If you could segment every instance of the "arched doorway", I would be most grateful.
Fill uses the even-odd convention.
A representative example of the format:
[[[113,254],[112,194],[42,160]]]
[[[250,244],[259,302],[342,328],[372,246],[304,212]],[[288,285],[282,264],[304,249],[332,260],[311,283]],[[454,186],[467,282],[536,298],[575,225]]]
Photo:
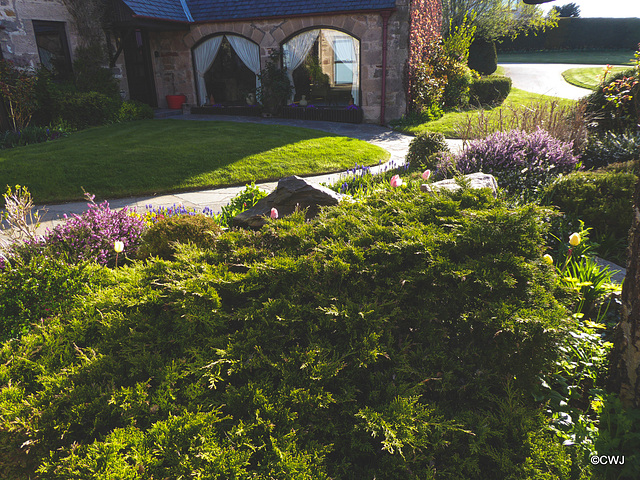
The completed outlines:
[[[322,28],[305,31],[293,37],[283,44],[284,63],[291,82],[294,87],[294,91],[291,101],[320,105],[335,106],[360,105],[360,43],[358,39],[346,33],[334,29]]]
[[[256,88],[260,85],[257,76],[260,71],[260,65],[259,48],[257,44],[243,37],[230,34],[212,36],[194,48],[193,52],[198,91],[198,100],[200,105],[210,104],[212,99],[215,104],[233,105],[246,104],[248,94],[255,96]]]

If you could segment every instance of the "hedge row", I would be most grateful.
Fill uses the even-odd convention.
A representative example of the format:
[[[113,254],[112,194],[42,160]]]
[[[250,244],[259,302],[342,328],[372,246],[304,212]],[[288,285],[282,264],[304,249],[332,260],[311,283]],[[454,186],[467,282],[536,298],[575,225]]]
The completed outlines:
[[[470,105],[488,106],[500,104],[505,100],[511,91],[512,83],[511,78],[503,76],[492,75],[478,79],[474,79],[470,86]]]
[[[545,50],[586,49],[636,49],[640,40],[640,18],[559,18],[558,27],[534,34],[518,36],[515,40],[505,38],[498,46],[499,51]]]

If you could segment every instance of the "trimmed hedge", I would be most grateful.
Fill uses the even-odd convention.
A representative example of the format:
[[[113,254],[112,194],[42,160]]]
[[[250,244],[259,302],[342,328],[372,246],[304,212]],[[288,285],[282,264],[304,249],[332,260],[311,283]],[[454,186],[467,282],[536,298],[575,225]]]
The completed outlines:
[[[503,76],[486,76],[478,79],[474,79],[470,86],[470,104],[480,106],[488,106],[497,105],[503,103],[511,91],[512,85],[511,78]]]
[[[468,66],[482,75],[492,75],[497,69],[497,52],[495,42],[489,42],[480,38],[476,38],[471,45],[469,51]]]
[[[553,269],[541,261],[543,238],[549,213],[535,206],[511,208],[485,191],[464,191],[436,196],[420,193],[418,187],[380,191],[365,200],[324,210],[317,219],[307,223],[302,212],[270,223],[261,231],[224,231],[209,250],[179,246],[175,261],[151,260],[113,271],[78,308],[49,321],[18,342],[4,344],[0,353],[0,454],[4,455],[0,475],[7,480],[35,477],[46,479],[160,478],[313,479],[542,478],[569,478],[569,472],[591,469],[553,437],[532,394],[542,372],[551,370],[568,314],[555,300]]]
[[[514,39],[506,38],[498,45],[499,51],[546,50],[597,49],[636,49],[639,41],[640,23],[640,18],[559,18],[558,27],[534,34],[521,35]]]

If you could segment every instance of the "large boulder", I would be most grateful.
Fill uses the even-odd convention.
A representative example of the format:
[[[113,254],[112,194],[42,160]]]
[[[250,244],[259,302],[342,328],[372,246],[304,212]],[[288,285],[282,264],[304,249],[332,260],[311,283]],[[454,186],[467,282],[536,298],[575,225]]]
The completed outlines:
[[[463,182],[469,185],[469,187],[478,189],[485,188],[489,188],[492,192],[494,197],[497,197],[497,191],[498,187],[496,179],[493,175],[492,175],[479,172],[463,176]],[[421,184],[421,191],[426,192],[434,192],[443,189],[454,191],[461,188],[459,179],[448,179],[428,184]]]
[[[297,176],[291,176],[279,180],[277,187],[271,194],[257,202],[253,207],[235,216],[232,220],[232,225],[244,228],[259,228],[266,224],[272,208],[276,208],[280,217],[287,216],[294,212],[297,208],[306,210],[306,218],[313,218],[318,214],[320,206],[330,206],[337,205],[345,196],[329,189],[309,182]]]

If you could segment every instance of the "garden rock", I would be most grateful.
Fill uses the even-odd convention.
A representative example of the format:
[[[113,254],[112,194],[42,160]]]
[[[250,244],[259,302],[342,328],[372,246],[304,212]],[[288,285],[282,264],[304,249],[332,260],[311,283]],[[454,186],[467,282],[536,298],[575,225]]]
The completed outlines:
[[[494,198],[497,197],[497,181],[493,175],[478,172],[463,176],[464,182],[468,183],[469,187],[475,189],[489,188],[492,191]],[[461,187],[455,179],[448,179],[428,184],[422,184],[420,188],[424,192],[428,192],[432,193],[438,190],[444,189],[452,191],[459,190]]]
[[[345,196],[329,189],[309,182],[297,176],[290,176],[279,180],[277,188],[270,194],[256,203],[253,207],[235,216],[232,220],[232,225],[244,228],[259,228],[266,224],[272,208],[277,209],[279,217],[287,216],[294,212],[297,208],[306,209],[306,219],[314,218],[318,214],[320,206],[333,206],[338,204]]]

